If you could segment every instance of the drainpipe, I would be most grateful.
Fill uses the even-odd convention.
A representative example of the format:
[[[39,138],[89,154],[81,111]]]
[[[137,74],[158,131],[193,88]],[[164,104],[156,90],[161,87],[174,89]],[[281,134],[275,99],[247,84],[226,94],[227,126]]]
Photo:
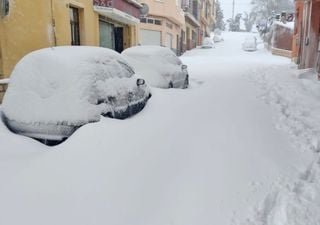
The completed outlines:
[[[52,33],[53,35],[53,46],[57,46],[57,40],[56,36],[55,21],[54,15],[53,2],[55,0],[50,0],[50,3],[51,17]]]

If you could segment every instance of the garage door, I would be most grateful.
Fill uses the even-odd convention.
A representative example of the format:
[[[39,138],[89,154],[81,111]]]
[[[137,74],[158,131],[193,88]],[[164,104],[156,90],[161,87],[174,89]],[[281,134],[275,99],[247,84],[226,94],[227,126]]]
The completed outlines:
[[[166,38],[166,47],[171,48],[172,48],[172,44],[173,38],[172,34],[167,33]]]
[[[156,31],[148,30],[141,29],[140,34],[140,44],[143,45],[161,45],[161,33],[160,31]]]

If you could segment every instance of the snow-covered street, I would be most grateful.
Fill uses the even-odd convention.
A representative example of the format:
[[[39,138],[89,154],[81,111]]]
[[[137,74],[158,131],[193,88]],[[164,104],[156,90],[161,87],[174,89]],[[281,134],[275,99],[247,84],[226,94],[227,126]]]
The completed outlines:
[[[181,59],[188,67],[190,78],[190,89],[162,89],[152,88],[152,96],[144,110],[133,117],[125,120],[102,118],[100,122],[88,124],[80,128],[65,142],[55,147],[48,147],[30,138],[13,134],[0,121],[0,224],[7,225],[193,225],[303,225],[320,225],[320,171],[316,154],[320,149],[319,129],[320,95],[320,84],[310,80],[299,80],[289,59],[271,55],[261,43],[257,52],[246,52],[241,49],[241,44],[247,33],[224,33],[224,40],[212,49],[195,49],[184,54]]]

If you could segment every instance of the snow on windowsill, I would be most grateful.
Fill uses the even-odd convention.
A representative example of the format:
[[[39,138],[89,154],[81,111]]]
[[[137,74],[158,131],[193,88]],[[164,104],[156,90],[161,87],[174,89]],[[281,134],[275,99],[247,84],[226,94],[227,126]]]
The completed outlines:
[[[8,84],[10,80],[9,78],[4,78],[6,79],[0,79],[0,84]]]

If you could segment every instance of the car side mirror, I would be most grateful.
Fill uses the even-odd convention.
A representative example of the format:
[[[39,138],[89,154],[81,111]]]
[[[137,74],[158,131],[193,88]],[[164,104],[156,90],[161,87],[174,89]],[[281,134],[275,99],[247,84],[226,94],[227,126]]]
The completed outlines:
[[[144,85],[145,84],[145,80],[143,79],[139,79],[141,78],[137,79],[136,83],[138,87],[139,86]]]
[[[187,69],[187,65],[184,65],[183,63],[182,68],[183,69]]]

